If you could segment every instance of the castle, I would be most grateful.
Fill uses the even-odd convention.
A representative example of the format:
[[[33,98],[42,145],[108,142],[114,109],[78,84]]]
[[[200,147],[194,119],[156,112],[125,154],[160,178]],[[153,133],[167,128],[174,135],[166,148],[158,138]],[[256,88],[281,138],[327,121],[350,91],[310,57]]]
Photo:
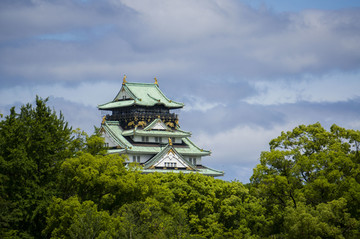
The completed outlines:
[[[171,100],[163,94],[160,89],[156,77],[154,83],[133,83],[127,82],[125,76],[120,90],[114,99],[110,102],[98,106],[99,110],[112,112],[104,117],[100,129],[101,134],[105,139],[105,143],[108,148],[108,154],[124,154],[128,155],[126,163],[135,162],[141,165],[142,173],[147,173],[160,172],[164,173],[169,172],[198,173],[210,176],[224,176],[223,172],[212,169],[203,165],[203,157],[211,155],[210,151],[202,149],[196,145],[190,140],[191,132],[180,129],[178,115],[170,111],[173,110],[183,108],[184,104]]]

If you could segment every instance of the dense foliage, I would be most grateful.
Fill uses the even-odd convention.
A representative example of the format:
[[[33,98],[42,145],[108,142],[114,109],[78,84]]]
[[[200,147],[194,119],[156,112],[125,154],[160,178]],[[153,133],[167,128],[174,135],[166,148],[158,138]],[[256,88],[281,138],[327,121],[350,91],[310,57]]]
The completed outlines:
[[[0,238],[360,238],[360,131],[342,129],[334,124],[328,132],[319,124],[297,127],[290,132],[284,132],[270,143],[270,150],[261,154],[260,164],[256,167],[248,185],[237,182],[228,182],[197,174],[140,174],[136,164],[124,167],[124,157],[117,155],[106,155],[103,146],[103,139],[96,134],[89,136],[79,130],[73,131],[60,116],[46,106],[46,100],[37,98],[35,107],[28,104],[16,113],[14,107],[0,123]]]

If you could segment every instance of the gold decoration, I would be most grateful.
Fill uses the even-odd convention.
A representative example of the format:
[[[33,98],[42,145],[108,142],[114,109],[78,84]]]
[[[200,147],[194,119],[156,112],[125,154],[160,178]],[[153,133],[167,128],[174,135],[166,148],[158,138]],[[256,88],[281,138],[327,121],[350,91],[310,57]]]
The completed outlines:
[[[171,122],[166,122],[166,125],[173,128],[174,126],[175,125]]]
[[[123,82],[122,84],[125,85],[123,84],[127,83],[126,79],[127,77],[128,76],[124,75]]]
[[[171,138],[168,138],[169,144],[171,147],[173,145],[172,142]]]
[[[169,153],[175,154],[175,153],[172,148],[168,151],[167,155],[171,154]]]
[[[128,126],[132,126],[135,125],[134,121],[132,121],[128,123]]]
[[[146,121],[139,121],[137,125],[138,126],[145,127],[147,125]]]
[[[154,79],[155,81],[154,85],[155,83],[158,87],[159,86],[158,83],[156,76]]]
[[[102,121],[102,123],[100,124],[104,125],[106,120],[106,116],[103,116]]]

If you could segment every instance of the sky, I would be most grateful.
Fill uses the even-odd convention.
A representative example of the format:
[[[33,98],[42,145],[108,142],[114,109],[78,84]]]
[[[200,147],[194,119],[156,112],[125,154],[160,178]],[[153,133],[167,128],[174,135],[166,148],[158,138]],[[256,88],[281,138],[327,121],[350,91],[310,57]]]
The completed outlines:
[[[111,101],[120,89],[123,76],[127,75],[127,81],[151,83],[157,78],[161,89],[170,99],[185,103],[185,108],[178,111],[181,129],[192,132],[191,139],[202,148],[212,150],[212,156],[203,158],[203,164],[225,172],[224,180],[236,180],[247,183],[259,161],[261,152],[268,150],[270,140],[280,135],[282,131],[288,131],[301,124],[307,125],[319,122],[328,130],[333,123],[345,128],[360,130],[360,1],[340,0],[297,0],[291,1],[277,0],[90,0],[1,0],[0,5],[0,113],[6,115],[13,105],[18,109],[21,105],[34,102],[36,95],[44,98],[49,97],[49,106],[62,113],[73,128],[80,128],[91,134],[95,126],[100,127],[102,114],[97,109],[97,105]]]

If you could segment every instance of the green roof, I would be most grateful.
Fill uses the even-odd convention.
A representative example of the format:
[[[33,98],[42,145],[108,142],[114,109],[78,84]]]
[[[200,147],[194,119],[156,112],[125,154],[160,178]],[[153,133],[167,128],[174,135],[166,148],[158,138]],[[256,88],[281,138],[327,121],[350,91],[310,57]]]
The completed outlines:
[[[142,169],[141,172],[146,174],[147,173],[152,173],[156,172],[163,173],[182,173],[186,174],[191,173],[197,173],[209,176],[217,177],[219,176],[223,176],[225,172],[216,170],[206,167],[204,167],[202,168],[196,169],[195,171],[191,170],[185,170],[167,169]]]
[[[131,147],[131,145],[122,135],[122,130],[120,126],[118,121],[105,121],[104,124],[101,129],[105,131],[121,148]]]
[[[160,152],[165,146],[141,146],[133,145],[123,136],[127,136],[127,133],[130,133],[131,130],[123,131],[118,122],[119,121],[105,121],[101,128],[122,148],[118,149],[109,149],[108,152],[111,153],[124,153],[124,148],[126,149],[125,153],[151,154],[156,154]],[[174,145],[176,149],[180,154],[190,156],[206,156],[211,154],[211,152],[206,150],[201,149],[195,145],[192,141],[186,137],[181,137],[187,147]],[[177,136],[180,136],[185,131],[179,131]],[[148,135],[156,130],[146,131]],[[163,132],[170,133],[166,131],[159,131],[155,133]],[[139,132],[144,132],[144,130],[139,130]]]
[[[182,108],[185,104],[171,100],[164,95],[160,89],[157,84],[145,83],[132,83],[124,82],[119,92],[113,101],[97,106],[101,110],[107,110],[135,105],[142,106],[148,106],[163,105],[168,108],[174,109],[178,108]],[[120,95],[124,90],[130,98],[124,99],[120,99]]]

